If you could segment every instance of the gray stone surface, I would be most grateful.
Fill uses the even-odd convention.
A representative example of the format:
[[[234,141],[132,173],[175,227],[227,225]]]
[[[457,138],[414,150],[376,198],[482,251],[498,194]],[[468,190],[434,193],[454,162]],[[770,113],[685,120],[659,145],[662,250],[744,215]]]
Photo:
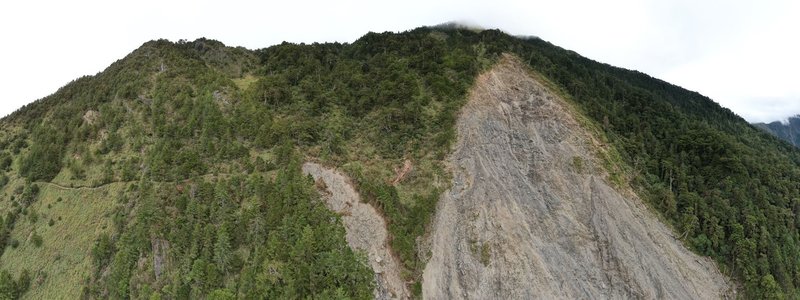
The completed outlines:
[[[423,296],[427,299],[711,299],[725,298],[731,291],[728,281],[711,261],[687,250],[628,187],[612,187],[596,154],[602,147],[575,119],[567,103],[547,89],[530,74],[528,69],[514,57],[506,56],[498,64],[478,78],[458,121],[458,141],[448,163],[454,176],[452,188],[441,197],[435,218],[430,245],[432,255],[423,274]]]
[[[367,255],[369,264],[373,270],[375,276],[376,286],[374,293],[375,299],[409,299],[410,295],[405,284],[400,275],[400,263],[390,251],[388,246],[386,223],[382,216],[371,205],[360,202],[360,196],[354,189],[347,178],[339,172],[314,163],[308,162],[303,165],[302,169],[305,174],[309,174],[318,182],[325,183],[317,185],[324,188],[322,195],[329,209],[341,215],[346,231],[346,239],[348,244],[353,250],[363,252]]]

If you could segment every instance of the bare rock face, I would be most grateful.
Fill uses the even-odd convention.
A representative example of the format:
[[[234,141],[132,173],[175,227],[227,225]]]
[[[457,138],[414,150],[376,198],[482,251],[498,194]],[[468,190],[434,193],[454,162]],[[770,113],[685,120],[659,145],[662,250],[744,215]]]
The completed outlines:
[[[423,273],[423,297],[429,299],[467,298],[472,299],[606,299],[724,299],[732,289],[711,260],[696,255],[686,249],[628,187],[612,187],[595,153],[598,149],[592,136],[578,124],[567,103],[538,82],[516,58],[507,55],[498,64],[478,78],[458,121],[458,141],[449,162],[454,177],[453,187],[441,197],[434,221],[431,248],[432,255]]]
[[[304,174],[309,174],[318,182],[317,187],[323,190],[323,197],[328,208],[341,215],[346,232],[346,240],[351,249],[366,253],[375,276],[376,285],[374,295],[376,299],[410,299],[410,294],[400,274],[400,263],[391,252],[388,243],[388,234],[385,221],[375,208],[368,204],[361,202],[359,195],[350,184],[347,177],[338,172],[315,163],[307,162],[302,167]]]

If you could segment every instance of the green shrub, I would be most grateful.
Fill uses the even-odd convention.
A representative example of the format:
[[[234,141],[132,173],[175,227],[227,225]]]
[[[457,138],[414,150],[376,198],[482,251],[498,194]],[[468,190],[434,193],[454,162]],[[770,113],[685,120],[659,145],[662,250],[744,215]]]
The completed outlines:
[[[43,242],[43,240],[41,236],[36,232],[34,231],[32,235],[31,240],[34,246],[38,248],[42,246]]]

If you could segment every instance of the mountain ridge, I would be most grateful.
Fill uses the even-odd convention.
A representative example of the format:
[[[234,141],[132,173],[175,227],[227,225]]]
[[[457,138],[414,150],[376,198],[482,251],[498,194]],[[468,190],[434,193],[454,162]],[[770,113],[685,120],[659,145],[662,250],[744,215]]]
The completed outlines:
[[[797,296],[800,249],[797,232],[800,196],[793,182],[800,182],[800,151],[755,128],[704,96],[637,72],[599,63],[536,38],[514,38],[498,30],[471,30],[423,27],[400,33],[369,33],[350,44],[283,44],[253,51],[206,40],[181,43],[151,41],[96,75],[81,78],[0,120],[1,194],[3,266],[18,287],[33,283],[26,294],[21,287],[11,292],[35,298],[54,298],[60,290],[74,297],[203,297],[215,295],[291,297],[303,295],[362,298],[372,296],[371,273],[362,259],[345,245],[342,222],[324,208],[299,167],[305,158],[314,158],[347,174],[364,200],[386,217],[391,246],[402,265],[401,273],[415,296],[422,294],[421,282],[427,254],[421,251],[440,195],[451,185],[444,161],[456,139],[455,120],[477,75],[496,63],[505,52],[517,55],[596,128],[599,139],[616,154],[603,166],[612,184],[629,186],[676,231],[676,236],[697,253],[712,257],[747,297],[761,298]],[[78,186],[116,183],[94,191],[57,191],[36,181]],[[89,225],[63,215],[78,205],[101,221]],[[394,184],[395,171],[410,161],[412,172]],[[47,276],[70,269],[74,276]],[[90,110],[96,121],[83,120]],[[206,174],[233,174],[220,178]],[[352,290],[340,289],[346,281]],[[333,267],[336,274],[321,271]]]
[[[767,132],[791,144],[796,147],[800,145],[800,115],[789,116],[786,121],[775,121],[768,123],[753,123],[754,126]]]

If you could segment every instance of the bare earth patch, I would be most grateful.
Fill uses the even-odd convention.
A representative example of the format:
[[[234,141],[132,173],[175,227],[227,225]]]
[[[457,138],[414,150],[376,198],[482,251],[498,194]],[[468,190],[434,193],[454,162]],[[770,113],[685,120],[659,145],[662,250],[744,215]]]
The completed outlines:
[[[361,251],[367,254],[369,263],[375,274],[376,287],[374,294],[376,299],[410,299],[410,294],[399,272],[400,264],[390,252],[387,237],[386,222],[371,205],[361,202],[359,194],[354,190],[347,177],[338,172],[315,163],[304,163],[302,169],[305,174],[310,174],[317,182],[316,186],[324,191],[322,195],[329,209],[341,215],[346,231],[347,244],[355,251]]]
[[[396,175],[394,179],[393,179],[391,183],[392,185],[396,185],[400,183],[413,168],[412,162],[410,160],[406,159],[403,164],[402,168],[396,168],[395,171]]]
[[[453,173],[453,187],[441,197],[434,220],[431,247],[432,255],[423,274],[423,297],[430,299],[535,299],[717,299],[727,297],[731,290],[728,280],[721,275],[712,261],[688,251],[628,187],[612,187],[596,153],[593,137],[575,119],[566,102],[547,89],[530,74],[526,66],[511,56],[505,56],[498,64],[478,78],[458,121],[458,141],[448,163]]]

